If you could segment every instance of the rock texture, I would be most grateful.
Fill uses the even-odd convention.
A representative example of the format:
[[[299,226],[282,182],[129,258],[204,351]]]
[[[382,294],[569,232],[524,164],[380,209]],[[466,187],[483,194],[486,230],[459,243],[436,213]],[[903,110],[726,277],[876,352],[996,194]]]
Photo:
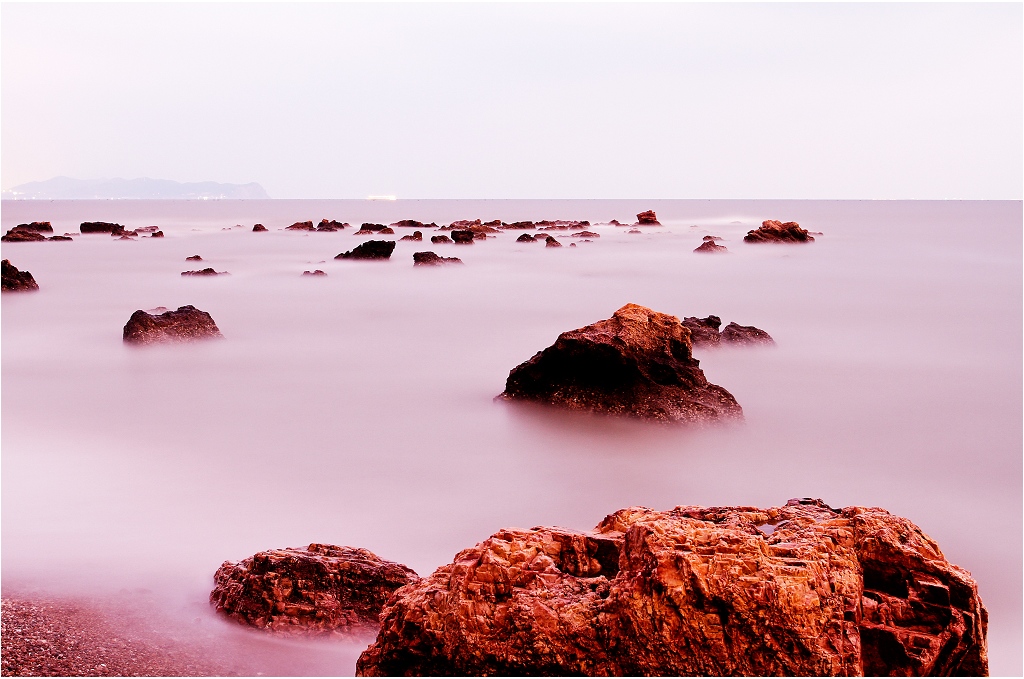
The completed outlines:
[[[695,422],[742,417],[742,410],[731,394],[722,387],[709,383],[693,357],[690,332],[674,317],[634,304],[627,304],[607,320],[561,334],[554,344],[512,370],[500,398],[541,402],[573,409],[628,415],[649,419],[678,422]]]
[[[264,225],[260,224],[255,224],[252,230],[254,232],[267,232],[268,230]]]
[[[609,515],[591,533],[545,527],[503,530],[460,554],[428,578],[400,590],[383,610],[379,635],[358,661],[357,674],[365,676],[469,675],[574,676],[847,676],[851,675],[936,676],[987,674],[987,615],[970,574],[947,561],[936,544],[911,522],[878,508],[852,507],[834,510],[819,500],[802,499],[777,508],[681,506],[665,513],[635,506]]]
[[[721,339],[725,342],[741,344],[775,344],[773,338],[766,332],[753,326],[741,326],[731,321],[721,332]]]
[[[462,260],[456,257],[442,257],[433,252],[428,251],[426,252],[419,252],[413,253],[414,266],[436,266],[448,264],[463,264]]]
[[[367,223],[363,223],[358,231],[355,232],[356,235],[395,234],[393,229],[383,224]]]
[[[748,232],[744,238],[744,242],[757,243],[796,243],[813,242],[814,238],[796,222],[789,222],[783,223],[773,220],[765,220],[760,228]]]
[[[20,242],[43,241],[47,240],[47,237],[37,231],[25,229],[18,227],[14,227],[7,232],[4,236],[0,237],[0,241],[5,242]]]
[[[691,334],[692,346],[707,345],[718,345],[722,339],[719,330],[722,322],[720,318],[710,314],[707,318],[687,317],[683,319],[682,325],[689,329]]]
[[[638,224],[645,225],[660,225],[660,223],[657,219],[656,213],[652,210],[642,212],[636,215]]]
[[[203,261],[201,256],[197,254],[192,256],[186,257],[186,261]]]
[[[562,245],[557,239],[549,235],[545,237],[545,241],[546,247],[561,247]]]
[[[402,236],[399,240],[402,241],[423,241],[423,236],[422,232],[417,230],[412,233],[414,234]]]
[[[148,344],[161,342],[190,341],[211,338],[219,338],[223,336],[209,313],[200,310],[190,305],[180,307],[175,311],[167,311],[160,314],[152,314],[138,309],[130,318],[123,329],[123,341],[132,344]]]
[[[531,234],[527,233],[523,233],[517,238],[517,242],[536,242],[537,239]]]
[[[316,230],[316,229],[311,221],[305,221],[303,222],[297,222],[285,228],[285,230],[302,231],[312,231]]]
[[[712,240],[704,240],[701,245],[694,249],[694,253],[701,253],[724,254],[729,252],[727,247],[719,245]]]
[[[316,231],[321,232],[333,232],[344,229],[351,225],[347,223],[343,223],[332,220],[322,219],[316,228]]]
[[[84,234],[89,233],[104,233],[119,234],[125,231],[125,227],[121,224],[101,222],[84,222],[80,224],[80,232]]]
[[[38,290],[38,285],[29,271],[21,271],[14,266],[5,258],[0,264],[0,286],[3,292],[9,292],[32,291]]]
[[[474,231],[467,229],[455,229],[450,232],[450,237],[453,242],[457,244],[472,244],[475,237]]]
[[[439,244],[452,243],[452,239],[445,235],[435,235],[430,238],[431,243],[435,244]]]
[[[153,232],[150,237],[151,238],[163,238],[164,234],[162,230],[158,230],[158,231]]]
[[[370,240],[363,243],[352,250],[337,255],[334,259],[357,259],[380,260],[386,260],[390,258],[396,246],[395,241]]]
[[[383,560],[368,550],[313,543],[304,549],[291,548],[261,552],[238,563],[225,562],[215,574],[215,586],[209,598],[220,612],[241,623],[270,630],[324,634],[376,630],[382,608],[394,591],[403,586],[421,580],[415,572],[403,565]]]
[[[201,270],[194,270],[181,272],[181,276],[208,276],[225,275],[230,272],[218,272],[210,266]]]
[[[52,223],[48,222],[41,222],[37,221],[35,222],[19,224],[14,228],[23,230],[39,232],[40,233],[53,233]]]

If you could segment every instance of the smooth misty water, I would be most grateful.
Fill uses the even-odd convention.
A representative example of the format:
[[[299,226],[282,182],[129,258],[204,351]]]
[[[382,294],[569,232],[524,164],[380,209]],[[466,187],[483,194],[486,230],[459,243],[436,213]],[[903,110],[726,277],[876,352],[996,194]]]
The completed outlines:
[[[874,505],[908,517],[938,542],[949,559],[973,572],[990,613],[990,663],[994,675],[1022,672],[1022,211],[1020,202],[630,201],[198,201],[3,202],[2,226],[48,219],[60,234],[89,219],[163,227],[165,240],[126,242],[90,235],[68,243],[3,244],[3,257],[37,277],[40,293],[4,296],[2,306],[2,562],[4,589],[131,599],[174,633],[253,673],[350,673],[366,639],[347,644],[276,639],[221,622],[205,603],[215,568],[263,549],[320,542],[361,546],[426,574],[501,527],[546,524],[588,529],[617,508],[639,504],[663,510],[679,504],[775,506],[797,496],[821,497],[833,506]],[[730,389],[746,412],[744,424],[691,430],[494,403],[509,370],[566,331],[604,318],[629,301],[679,316],[712,314],[771,332],[777,348],[696,351],[709,380]],[[297,220],[446,222],[462,218],[626,220],[652,207],[666,226],[637,235],[602,225],[598,241],[559,249],[514,242],[519,231],[468,246],[399,243],[391,263],[357,263],[332,259],[364,239],[346,232],[306,234],[277,230]],[[227,339],[196,345],[133,349],[121,343],[121,329],[133,310],[193,304],[211,313]],[[756,246],[740,243],[742,234],[768,217],[794,221],[826,234],[808,246]],[[413,269],[410,253],[425,249],[464,258],[464,267]],[[700,256],[691,252],[708,233],[724,237],[729,256]],[[197,264],[231,272],[232,276],[196,280],[178,275]],[[328,271],[328,278],[300,278],[313,267]],[[251,234],[255,221],[271,232]]]

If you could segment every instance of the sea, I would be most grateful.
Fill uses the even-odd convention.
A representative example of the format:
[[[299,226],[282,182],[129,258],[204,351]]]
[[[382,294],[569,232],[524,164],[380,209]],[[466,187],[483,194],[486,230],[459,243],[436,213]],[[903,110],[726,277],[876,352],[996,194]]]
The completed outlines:
[[[680,505],[772,507],[796,497],[820,498],[833,507],[874,506],[908,518],[939,544],[947,559],[973,573],[988,612],[991,674],[1022,674],[1022,307],[1022,203],[1018,201],[578,200],[151,200],[2,201],[2,228],[44,220],[73,242],[3,243],[1,256],[36,277],[38,293],[2,295],[1,557],[3,594],[86,598],[168,644],[190,644],[239,674],[345,675],[371,639],[306,639],[268,635],[221,619],[207,602],[217,567],[262,550],[322,543],[363,547],[426,575],[501,528],[545,525],[587,530],[616,509],[638,505],[663,510]],[[709,315],[766,330],[775,346],[695,349],[707,379],[730,390],[744,410],[743,422],[693,427],[658,424],[496,401],[510,370],[554,342],[559,333],[602,320],[629,302],[680,317]],[[563,247],[517,242],[518,230],[468,244],[445,244],[399,241],[390,262],[335,260],[366,238],[352,234],[361,222],[477,220],[589,220],[597,238],[554,232]],[[224,340],[140,348],[122,343],[122,328],[134,311],[191,304],[213,315]],[[767,219],[794,221],[818,235],[807,245],[754,245],[741,238]],[[122,241],[106,235],[76,235],[83,220],[159,227],[166,237]],[[333,234],[285,231],[294,222],[327,218],[354,225]],[[463,266],[413,267],[413,251],[462,258]],[[706,235],[719,236],[728,254],[694,254]],[[662,226],[619,227],[654,209]],[[181,272],[206,266],[231,275],[183,278]]]

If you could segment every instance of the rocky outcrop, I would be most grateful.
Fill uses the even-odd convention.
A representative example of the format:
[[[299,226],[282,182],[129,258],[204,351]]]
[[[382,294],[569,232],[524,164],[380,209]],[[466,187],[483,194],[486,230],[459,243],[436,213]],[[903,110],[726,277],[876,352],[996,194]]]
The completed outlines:
[[[516,230],[532,230],[535,228],[535,224],[531,221],[521,221],[508,224],[502,224],[501,229]]]
[[[427,226],[421,222],[414,220],[409,219],[407,220],[401,220],[397,222],[390,224],[391,227],[401,227],[420,228],[424,228]]]
[[[473,231],[467,229],[463,230],[456,229],[450,232],[450,236],[453,242],[457,244],[470,244],[474,241],[475,235]]]
[[[197,254],[192,256],[186,257],[186,261],[203,261],[201,256]]]
[[[434,244],[438,244],[453,243],[452,239],[447,236],[448,235],[439,235],[431,236],[430,241]]]
[[[255,224],[252,230],[254,232],[267,232],[268,230],[264,225],[260,224]]]
[[[704,240],[701,245],[695,248],[693,252],[698,253],[724,254],[729,252],[727,247],[719,245],[713,240]]]
[[[14,228],[22,230],[38,232],[39,233],[52,233],[53,229],[50,222],[41,222],[37,221],[35,222],[19,224]]]
[[[32,291],[38,290],[38,285],[30,272],[20,270],[14,266],[5,258],[0,264],[0,286],[3,292],[9,292]]]
[[[667,512],[633,507],[614,512],[589,533],[559,528],[505,529],[461,553],[431,576],[398,591],[383,609],[378,639],[358,659],[357,674],[364,676],[475,675],[564,676],[981,676],[987,674],[987,615],[970,574],[947,561],[936,543],[911,522],[878,508],[848,507],[837,511],[819,500],[800,499],[775,508],[681,506]]]
[[[435,266],[449,264],[463,264],[462,260],[456,257],[442,257],[433,252],[427,251],[413,253],[414,266]]]
[[[125,231],[125,227],[121,224],[101,222],[84,222],[80,224],[80,231],[82,234],[91,233],[104,233],[119,234]]]
[[[211,267],[200,270],[187,271],[181,272],[181,276],[207,276],[226,275],[230,272],[218,272]]]
[[[561,247],[562,245],[557,239],[549,235],[545,237],[545,241],[546,247]]]
[[[72,237],[65,235],[56,235],[47,238],[46,240],[51,241],[63,241],[67,242],[69,241],[73,241]]]
[[[132,344],[147,344],[163,342],[188,341],[223,337],[209,313],[200,310],[190,305],[180,307],[174,311],[168,311],[158,314],[152,314],[138,309],[130,318],[123,329],[123,341]]]
[[[297,222],[285,228],[285,230],[302,231],[312,231],[316,230],[312,222],[313,221],[305,221],[303,222]]]
[[[721,332],[721,338],[723,342],[739,344],[764,344],[771,345],[775,344],[774,340],[768,333],[753,326],[741,326],[731,321]]]
[[[137,227],[134,231],[139,234],[144,233],[150,233],[155,232],[160,230],[160,227],[150,225],[152,226]]]
[[[524,233],[519,236],[516,240],[518,242],[536,242],[537,239],[532,235],[528,233]]]
[[[164,234],[161,229],[157,231],[153,232],[150,237],[151,238],[163,238]]]
[[[572,237],[585,238],[599,238],[600,234],[588,230],[584,230],[576,233],[571,234]]]
[[[302,276],[328,276],[323,270],[316,269],[318,270],[311,271],[307,270],[302,273]]]
[[[705,318],[689,317],[684,318],[682,322],[683,326],[690,330],[692,344],[694,347],[702,345],[719,345],[721,338],[719,331],[722,322],[719,317],[712,315]]]
[[[401,241],[423,241],[423,236],[421,231],[414,231],[413,234],[404,236],[399,239]]]
[[[393,234],[395,233],[393,229],[382,224],[368,223],[363,223],[358,231],[356,231],[354,235],[365,235],[388,234]]]
[[[350,226],[348,223],[343,223],[332,220],[322,219],[316,228],[316,232],[333,232],[345,229]]]
[[[511,371],[504,391],[499,398],[540,402],[577,410],[586,410],[673,422],[700,422],[742,417],[742,410],[730,393],[723,388],[708,382],[693,356],[690,332],[674,317],[634,304],[627,304],[607,320],[561,334],[554,344]]]
[[[660,225],[655,212],[651,210],[636,214],[638,224],[643,225]]]
[[[7,232],[4,236],[0,237],[0,241],[5,242],[21,242],[44,241],[48,238],[41,233],[34,231],[21,229],[18,227],[14,227]]]
[[[643,232],[638,229],[631,229],[626,233],[631,234],[642,234]]]
[[[386,260],[390,258],[396,246],[395,241],[371,240],[363,243],[352,250],[337,255],[334,259]]]
[[[814,238],[796,222],[788,222],[784,223],[773,220],[765,220],[760,228],[748,232],[743,241],[751,243],[800,243],[813,242]]]
[[[380,609],[398,588],[421,580],[415,572],[403,565],[383,560],[368,550],[314,543],[304,549],[290,548],[261,552],[237,563],[225,562],[215,574],[215,586],[209,599],[219,612],[243,624],[274,631],[326,634],[377,631]]]

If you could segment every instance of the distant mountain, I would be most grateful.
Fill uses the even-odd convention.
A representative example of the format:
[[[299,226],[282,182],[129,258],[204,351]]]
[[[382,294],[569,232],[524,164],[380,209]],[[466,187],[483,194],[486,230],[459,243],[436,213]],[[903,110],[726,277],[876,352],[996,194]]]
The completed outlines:
[[[146,178],[126,179],[83,180],[66,177],[57,177],[46,181],[25,183],[2,191],[2,198],[18,200],[33,199],[269,199],[268,195],[259,183],[233,184],[210,182],[199,182],[181,183],[176,181]]]

